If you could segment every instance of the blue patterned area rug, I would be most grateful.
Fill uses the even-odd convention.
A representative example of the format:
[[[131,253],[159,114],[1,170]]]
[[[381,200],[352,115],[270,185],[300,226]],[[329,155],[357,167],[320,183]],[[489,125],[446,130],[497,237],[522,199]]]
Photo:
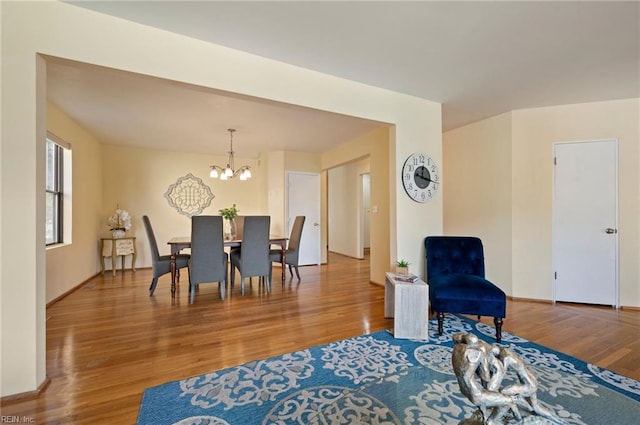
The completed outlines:
[[[139,412],[137,424],[221,425],[282,424],[409,424],[456,425],[471,417],[476,408],[461,393],[451,365],[452,335],[460,332],[473,333],[491,344],[495,343],[493,327],[457,316],[449,316],[445,321],[445,333],[440,337],[435,332],[436,322],[430,322],[429,341],[396,339],[387,331],[352,338],[165,384],[145,390]],[[640,382],[541,346],[505,332],[501,344],[510,348],[531,366],[538,379],[538,396],[540,403],[566,424],[621,425],[640,423]],[[548,423],[529,416],[525,409],[520,409],[524,417],[523,423]]]

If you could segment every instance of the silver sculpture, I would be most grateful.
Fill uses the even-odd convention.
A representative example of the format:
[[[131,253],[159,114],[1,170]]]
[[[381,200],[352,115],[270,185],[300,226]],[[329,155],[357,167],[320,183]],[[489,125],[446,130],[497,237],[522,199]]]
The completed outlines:
[[[471,417],[462,421],[460,425],[502,425],[511,423],[526,424],[564,424],[539,403],[537,397],[537,380],[525,363],[512,351],[507,348],[489,344],[481,340],[476,335],[459,333],[452,336],[454,343],[452,358],[452,365],[461,391],[478,409]],[[513,383],[503,386],[503,381],[509,369],[513,369],[517,378]],[[520,407],[525,407],[530,415],[523,417],[520,411]]]

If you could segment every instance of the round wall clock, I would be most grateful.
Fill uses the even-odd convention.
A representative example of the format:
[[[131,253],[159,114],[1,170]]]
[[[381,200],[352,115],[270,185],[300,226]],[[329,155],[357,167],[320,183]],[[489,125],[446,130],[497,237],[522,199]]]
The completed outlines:
[[[435,162],[429,155],[422,153],[414,153],[408,157],[404,164],[402,171],[402,183],[405,190],[411,199],[417,202],[426,202],[432,199],[438,191],[440,183],[440,178],[437,166]]]

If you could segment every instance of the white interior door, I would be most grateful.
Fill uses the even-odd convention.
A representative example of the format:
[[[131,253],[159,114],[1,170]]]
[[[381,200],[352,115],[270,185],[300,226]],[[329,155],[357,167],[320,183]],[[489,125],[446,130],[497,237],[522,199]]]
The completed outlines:
[[[617,141],[613,140],[569,143],[559,143],[554,145],[555,162],[554,191],[554,242],[555,300],[571,302],[610,305],[618,306],[618,252],[617,215]]]
[[[288,172],[287,177],[287,234],[290,234],[293,223],[296,216],[301,215],[306,217],[301,240],[299,256],[299,265],[317,265],[321,263],[320,205],[320,174],[308,173]]]

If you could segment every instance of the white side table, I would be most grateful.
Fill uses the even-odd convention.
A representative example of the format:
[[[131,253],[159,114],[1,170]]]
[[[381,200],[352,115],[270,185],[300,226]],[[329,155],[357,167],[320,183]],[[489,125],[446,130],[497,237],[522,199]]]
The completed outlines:
[[[101,273],[104,274],[105,268],[105,263],[104,261],[105,257],[110,257],[112,265],[112,275],[115,276],[117,267],[116,262],[119,255],[122,259],[122,270],[124,273],[125,267],[125,257],[128,255],[132,255],[131,268],[135,273],[136,250],[135,243],[135,237],[124,237],[122,238],[101,238],[101,266],[102,270]]]
[[[394,337],[398,338],[428,340],[428,310],[429,298],[428,285],[423,281],[419,279],[412,283],[397,281],[394,273],[387,272],[385,279],[385,292],[384,315],[388,318],[394,318]]]

